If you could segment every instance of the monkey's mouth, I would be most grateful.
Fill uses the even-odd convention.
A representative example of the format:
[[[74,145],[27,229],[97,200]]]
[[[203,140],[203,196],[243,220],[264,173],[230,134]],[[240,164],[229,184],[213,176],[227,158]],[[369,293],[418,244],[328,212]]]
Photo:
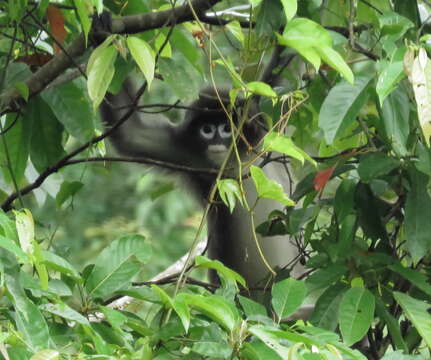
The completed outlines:
[[[224,160],[228,154],[228,149],[225,145],[221,144],[216,144],[218,145],[209,145],[206,152],[207,156],[211,163],[212,163],[216,166],[220,166],[222,165]]]
[[[215,145],[209,145],[207,151],[210,154],[216,154],[227,153],[228,149],[225,144],[219,144]]]

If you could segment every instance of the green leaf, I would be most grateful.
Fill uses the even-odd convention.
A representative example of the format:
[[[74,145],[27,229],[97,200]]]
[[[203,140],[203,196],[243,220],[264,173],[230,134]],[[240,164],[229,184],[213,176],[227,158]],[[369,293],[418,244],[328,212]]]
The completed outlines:
[[[288,21],[292,19],[295,15],[297,11],[297,0],[281,0],[281,2],[283,6],[286,18]]]
[[[344,219],[344,218],[350,214],[354,212],[354,197],[357,181],[353,179],[343,179],[336,192],[334,202],[334,209],[337,216],[337,220],[340,224]]]
[[[4,236],[0,235],[0,247],[5,249],[12,253],[16,256],[20,263],[30,263],[30,259],[28,255],[12,240]]]
[[[243,206],[243,199],[240,187],[237,181],[233,179],[222,179],[217,181],[217,187],[221,198],[224,203],[228,206],[231,213],[234,209],[236,204],[236,198]]]
[[[192,347],[192,351],[198,354],[203,355],[203,358],[212,359],[228,359],[232,358],[232,353],[233,349],[228,342],[227,335],[217,324],[213,323],[204,329],[203,335],[195,342]]]
[[[280,340],[281,340],[277,335],[261,326],[255,325],[248,329],[250,333],[254,335],[262,341],[266,346],[274,351],[283,359],[290,359],[289,352],[289,348],[283,345],[281,345]]]
[[[26,83],[20,82],[18,82],[14,84],[14,87],[17,91],[23,98],[26,102],[28,102],[29,96],[29,89]]]
[[[316,302],[314,310],[310,319],[310,321],[314,326],[332,331],[335,331],[338,325],[338,321],[339,307],[343,294],[347,289],[346,285],[339,282],[331,286],[326,289]]]
[[[90,325],[89,321],[82,315],[64,303],[60,303],[54,304],[49,303],[47,304],[43,304],[39,306],[40,309],[63,318],[69,321],[73,321],[79,324],[86,325]]]
[[[350,68],[339,53],[329,46],[315,47],[316,52],[320,55],[321,59],[335,70],[341,74],[346,80],[346,81],[352,85],[354,85],[354,76]]]
[[[275,98],[277,97],[277,95],[273,89],[272,90],[271,86],[265,83],[257,81],[253,81],[246,84],[246,89],[247,91],[257,95]]]
[[[62,158],[65,154],[62,144],[63,126],[57,119],[50,106],[38,96],[32,99],[29,104],[27,110],[33,119],[33,130],[31,135],[30,154],[31,161],[39,173],[45,170]]]
[[[338,264],[334,264],[324,268],[320,269],[308,276],[305,282],[307,286],[309,293],[318,289],[324,288],[341,279],[343,275],[347,272],[347,268],[343,265]]]
[[[76,181],[68,182],[70,181],[64,181],[61,185],[60,189],[56,196],[56,203],[57,207],[61,207],[62,204],[68,199],[74,196],[84,185],[83,183]]]
[[[137,234],[133,235],[128,235],[121,237],[113,242],[99,254],[96,260],[94,268],[87,280],[86,284],[86,288],[90,295],[97,297],[103,297],[125,286],[140,269],[140,264],[131,260],[135,258],[143,263],[148,262],[152,254],[152,250],[150,245],[144,241],[145,239],[143,236]]]
[[[372,322],[374,317],[375,299],[373,294],[365,288],[353,287],[348,290],[343,296],[340,304],[339,313],[339,320],[341,333],[346,344],[346,345],[351,346],[362,338],[367,332]]]
[[[77,281],[82,282],[82,278],[76,269],[67,261],[63,258],[49,251],[44,251],[42,252],[45,265],[52,270],[57,271],[63,274],[72,278]]]
[[[352,123],[368,100],[369,94],[368,89],[368,85],[374,77],[370,76],[361,76],[356,78],[355,84],[351,85],[345,82],[342,82],[333,87],[323,102],[319,116],[319,127],[323,130],[326,143],[328,144],[332,144],[337,134]]]
[[[284,30],[282,38],[283,40],[282,44],[294,48],[292,49],[311,48],[315,48],[325,46],[332,46],[332,38],[328,31],[319,24],[311,20],[304,18],[295,18],[287,24]]]
[[[91,27],[91,15],[90,11],[91,9],[89,6],[87,1],[83,0],[75,0],[74,2],[82,28],[84,33],[86,45],[87,45],[88,37],[89,32]]]
[[[429,235],[431,232],[431,223],[428,215],[431,213],[431,200],[427,190],[428,176],[425,175],[414,169],[409,170],[411,190],[407,194],[407,198],[405,208],[405,219],[406,241],[406,246],[410,253],[414,262],[418,261],[427,254],[431,247],[431,243],[429,240]]]
[[[310,157],[307,153],[295,145],[290,137],[284,135],[277,132],[269,132],[264,138],[263,150],[269,152],[273,151],[282,153],[298,160],[303,164],[305,160],[316,166],[316,161]]]
[[[194,308],[211,319],[216,322],[228,331],[232,331],[239,320],[239,316],[237,312],[235,307],[228,303],[223,297],[215,295],[207,296],[204,297],[203,295],[191,294],[182,293],[181,296],[188,305]]]
[[[282,360],[283,358],[279,356],[276,352],[269,347],[265,345],[262,341],[256,340],[251,342],[244,342],[241,351],[241,359],[243,358],[246,360]],[[313,359],[308,359],[311,360]]]
[[[172,309],[176,312],[180,319],[186,332],[188,331],[190,324],[190,320],[191,318],[189,309],[186,303],[186,299],[180,294],[173,300],[162,288],[154,284],[150,286],[159,296],[166,307]]]
[[[431,285],[429,284],[427,276],[417,270],[412,269],[403,267],[400,263],[396,263],[393,265],[389,266],[389,269],[397,273],[407,280],[413,285],[422,291],[431,296]]]
[[[163,32],[159,32],[155,40],[154,45],[157,52],[161,54],[159,55],[162,57],[172,58],[172,49],[169,41],[167,41],[167,37],[166,36]],[[162,51],[160,52],[160,51],[163,45],[164,46]]]
[[[392,148],[398,156],[406,156],[408,153],[406,146],[409,134],[410,108],[410,101],[408,95],[403,89],[398,88],[390,94],[385,100],[380,110],[380,114],[384,127],[383,131],[386,137],[392,146]]]
[[[392,316],[386,308],[384,303],[380,298],[376,297],[376,315],[385,322],[390,336],[391,336],[392,341],[396,348],[402,350],[406,353],[408,352],[408,348],[404,340],[398,320],[393,316]]]
[[[407,317],[413,324],[429,348],[431,345],[431,317],[428,311],[429,311],[430,305],[421,300],[418,300],[406,294],[398,292],[394,292],[394,298],[403,309]]]
[[[18,185],[21,184],[24,178],[24,173],[27,166],[29,151],[30,139],[33,121],[32,111],[26,110],[30,108],[27,105],[25,113],[22,119],[17,119],[15,115],[9,114],[6,116],[6,120],[2,127],[4,129],[9,129],[3,136],[2,134],[3,139],[0,143],[0,168],[3,173],[4,179],[7,183],[12,183],[14,178]]]
[[[163,74],[164,81],[172,92],[180,99],[189,100],[197,98],[200,90],[202,76],[196,69],[187,62],[185,58],[177,55],[174,60],[165,58],[159,59],[158,66],[159,71]]]
[[[196,45],[194,40],[187,32],[187,36],[178,26],[173,29],[170,39],[172,43],[175,44],[175,49],[179,51],[184,57],[184,61],[186,61],[189,65],[193,66],[198,73],[202,73],[203,69],[200,61],[201,51]],[[164,73],[163,71],[160,72]]]
[[[220,261],[216,260],[211,260],[204,256],[197,256],[195,259],[195,264],[200,267],[208,269],[214,269],[222,276],[226,279],[231,280],[234,282],[237,282],[246,288],[246,283],[243,277],[235,271],[230,269],[223,265]]]
[[[76,80],[59,85],[44,91],[41,95],[43,99],[51,108],[57,119],[61,122],[68,133],[83,143],[87,141],[94,135],[95,129],[94,121],[95,115],[92,110],[91,105],[86,94],[85,82],[81,79]]]
[[[382,105],[387,96],[396,88],[398,84],[405,76],[403,65],[403,61],[398,61],[387,64],[379,75],[377,82],[376,89],[379,99],[380,105]]]
[[[137,37],[133,36],[129,36],[127,39],[127,45],[133,58],[144,75],[148,84],[149,90],[154,77],[155,63],[155,56],[154,52],[147,42]]]
[[[258,37],[266,37],[273,34],[279,30],[282,25],[284,21],[284,13],[282,5],[280,1],[264,0],[256,13],[256,25],[255,29]]]
[[[22,287],[17,278],[6,274],[5,277],[6,286],[11,300],[15,308],[15,320],[18,328],[27,343],[33,351],[50,348],[53,343],[50,337],[48,325],[37,307],[26,295]]]
[[[400,166],[399,160],[389,156],[383,153],[373,153],[367,155],[362,158],[359,164],[358,169],[358,173],[362,181],[366,183],[370,182],[373,179],[387,174],[396,168]]]
[[[31,360],[59,360],[60,358],[60,353],[56,350],[49,349],[46,349],[39,351],[33,355],[30,359]]]
[[[242,44],[244,44],[245,38],[244,40],[244,35],[240,24],[239,21],[235,21],[232,21],[225,25],[226,29]]]
[[[415,25],[408,19],[402,16],[395,12],[385,12],[378,17],[381,31],[381,36],[390,35],[395,36],[399,38],[410,28]]]
[[[276,200],[287,206],[293,206],[296,204],[291,200],[287,196],[284,191],[281,185],[267,178],[265,174],[261,168],[254,166],[250,166],[250,172],[256,188],[259,198],[267,198]]]
[[[88,80],[87,83],[89,96],[93,103],[93,110],[97,109],[105,95],[115,72],[115,66],[114,66],[117,55],[117,50],[113,45],[103,46],[109,38],[93,51],[88,62],[87,71]]]
[[[240,295],[237,296],[237,297],[240,304],[244,312],[247,317],[264,316],[268,316],[267,311],[265,307],[259,303],[248,298]]]
[[[307,292],[307,288],[304,282],[296,280],[292,278],[289,278],[282,281],[278,282],[273,285],[271,293],[272,297],[271,303],[274,310],[280,319],[286,318],[295,312],[300,306],[304,300],[306,296]]]

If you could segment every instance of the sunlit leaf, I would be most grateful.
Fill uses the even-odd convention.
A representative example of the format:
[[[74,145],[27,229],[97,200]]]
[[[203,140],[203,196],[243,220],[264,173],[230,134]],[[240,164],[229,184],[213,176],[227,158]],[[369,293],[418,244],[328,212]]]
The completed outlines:
[[[257,190],[259,197],[263,198],[267,198],[276,200],[282,203],[287,206],[294,206],[295,204],[287,195],[284,191],[281,185],[274,181],[267,178],[263,170],[256,166],[251,166],[250,169],[251,175]]]
[[[146,78],[148,85],[149,89],[154,78],[155,62],[155,56],[154,52],[148,43],[141,39],[130,35],[127,39],[127,45],[133,58]]]

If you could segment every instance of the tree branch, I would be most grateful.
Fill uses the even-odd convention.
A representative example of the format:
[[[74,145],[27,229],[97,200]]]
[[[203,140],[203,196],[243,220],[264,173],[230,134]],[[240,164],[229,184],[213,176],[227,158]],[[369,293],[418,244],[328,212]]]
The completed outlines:
[[[112,33],[119,34],[132,34],[137,33],[194,20],[194,17],[188,3],[174,9],[138,15],[133,15],[112,19]],[[54,80],[68,68],[72,65],[71,59],[83,55],[86,50],[85,38],[83,34],[77,35],[77,37],[66,50],[68,55],[62,52],[56,56],[43,66],[25,82],[29,90],[29,97],[35,96],[42,91]],[[8,108],[16,109],[21,101],[23,101],[21,95],[14,89],[8,89],[0,95],[0,103],[3,107]],[[221,0],[192,0],[191,2],[194,10],[199,16]]]

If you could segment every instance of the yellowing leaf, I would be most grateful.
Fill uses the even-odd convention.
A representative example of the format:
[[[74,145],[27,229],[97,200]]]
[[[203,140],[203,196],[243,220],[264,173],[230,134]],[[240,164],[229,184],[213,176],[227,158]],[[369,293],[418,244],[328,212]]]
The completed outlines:
[[[429,139],[431,135],[431,126],[430,122],[431,118],[431,65],[426,52],[425,49],[421,48],[418,55],[414,60],[412,66],[412,71],[409,79],[412,85],[417,105],[418,115],[419,121],[427,144],[429,145]]]
[[[14,212],[16,220],[16,226],[19,240],[22,250],[28,254],[33,254],[33,247],[32,243],[34,239],[34,221],[31,213],[27,208],[22,211],[16,211]]]

